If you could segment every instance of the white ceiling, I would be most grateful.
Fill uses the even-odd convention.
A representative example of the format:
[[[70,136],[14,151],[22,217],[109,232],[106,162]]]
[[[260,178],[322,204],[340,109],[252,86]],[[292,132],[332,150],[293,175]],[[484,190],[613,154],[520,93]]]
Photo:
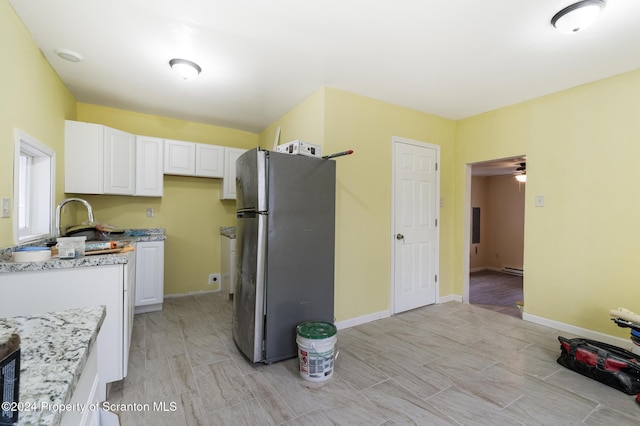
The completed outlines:
[[[258,132],[324,85],[330,86],[451,119],[459,119],[596,80],[640,68],[640,0],[609,0],[597,24],[581,32],[567,35],[556,32],[550,23],[551,16],[574,0],[330,0],[225,0],[8,0],[56,71],[78,101]],[[184,82],[172,74],[167,62],[173,58],[186,58],[199,64],[203,71],[197,79]],[[67,48],[83,54],[84,62],[72,63],[55,56],[55,48]]]

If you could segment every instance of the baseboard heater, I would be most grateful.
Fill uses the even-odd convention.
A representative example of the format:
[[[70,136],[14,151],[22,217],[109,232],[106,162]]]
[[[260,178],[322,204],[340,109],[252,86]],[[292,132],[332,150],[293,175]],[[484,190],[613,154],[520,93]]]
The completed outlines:
[[[523,269],[519,268],[509,267],[503,267],[501,270],[501,272],[515,275],[522,276],[523,276]]]

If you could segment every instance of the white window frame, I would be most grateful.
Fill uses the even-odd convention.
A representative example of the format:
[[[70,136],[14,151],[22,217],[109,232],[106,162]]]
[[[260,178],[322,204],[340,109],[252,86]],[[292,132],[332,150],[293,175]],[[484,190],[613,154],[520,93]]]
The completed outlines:
[[[37,239],[48,238],[52,236],[52,223],[55,195],[55,173],[56,155],[55,151],[19,129],[14,129],[14,210],[13,214],[14,238],[17,244],[26,243]],[[22,193],[20,186],[22,161],[20,157],[24,154],[30,158],[25,184],[27,196]],[[20,220],[19,216],[21,207],[26,209],[30,226],[20,229]]]

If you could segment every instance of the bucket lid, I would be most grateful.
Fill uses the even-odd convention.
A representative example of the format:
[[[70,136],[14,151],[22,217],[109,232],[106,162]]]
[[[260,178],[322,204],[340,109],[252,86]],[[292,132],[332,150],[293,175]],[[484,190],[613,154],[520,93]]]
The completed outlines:
[[[334,336],[337,332],[337,328],[333,324],[322,322],[309,321],[299,324],[296,328],[297,334],[304,338],[311,339],[323,339]]]

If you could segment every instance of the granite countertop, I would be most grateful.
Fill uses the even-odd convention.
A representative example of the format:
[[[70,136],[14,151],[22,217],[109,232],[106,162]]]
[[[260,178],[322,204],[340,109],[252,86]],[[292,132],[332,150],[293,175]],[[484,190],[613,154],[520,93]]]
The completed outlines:
[[[4,249],[0,249],[0,273],[57,269],[111,265],[126,264],[128,260],[127,252],[97,255],[92,255],[71,259],[61,259],[53,258],[50,260],[42,262],[11,262],[11,254],[17,247],[9,247]],[[145,228],[141,229],[127,229],[124,234],[115,236],[111,239],[121,242],[127,242],[134,245],[136,242],[155,241],[161,241],[166,240],[165,230],[161,228]],[[42,245],[43,241],[29,244],[31,245]]]
[[[54,425],[60,422],[61,412],[52,409],[56,405],[69,403],[88,358],[106,314],[104,306],[87,308],[74,309],[29,316],[21,316],[10,318],[0,318],[0,335],[16,333],[20,335],[21,343],[19,402],[34,410],[20,410],[17,425]]]
[[[220,227],[220,233],[221,235],[229,238],[234,239],[236,238],[236,228],[235,226],[231,226],[229,227]]]

